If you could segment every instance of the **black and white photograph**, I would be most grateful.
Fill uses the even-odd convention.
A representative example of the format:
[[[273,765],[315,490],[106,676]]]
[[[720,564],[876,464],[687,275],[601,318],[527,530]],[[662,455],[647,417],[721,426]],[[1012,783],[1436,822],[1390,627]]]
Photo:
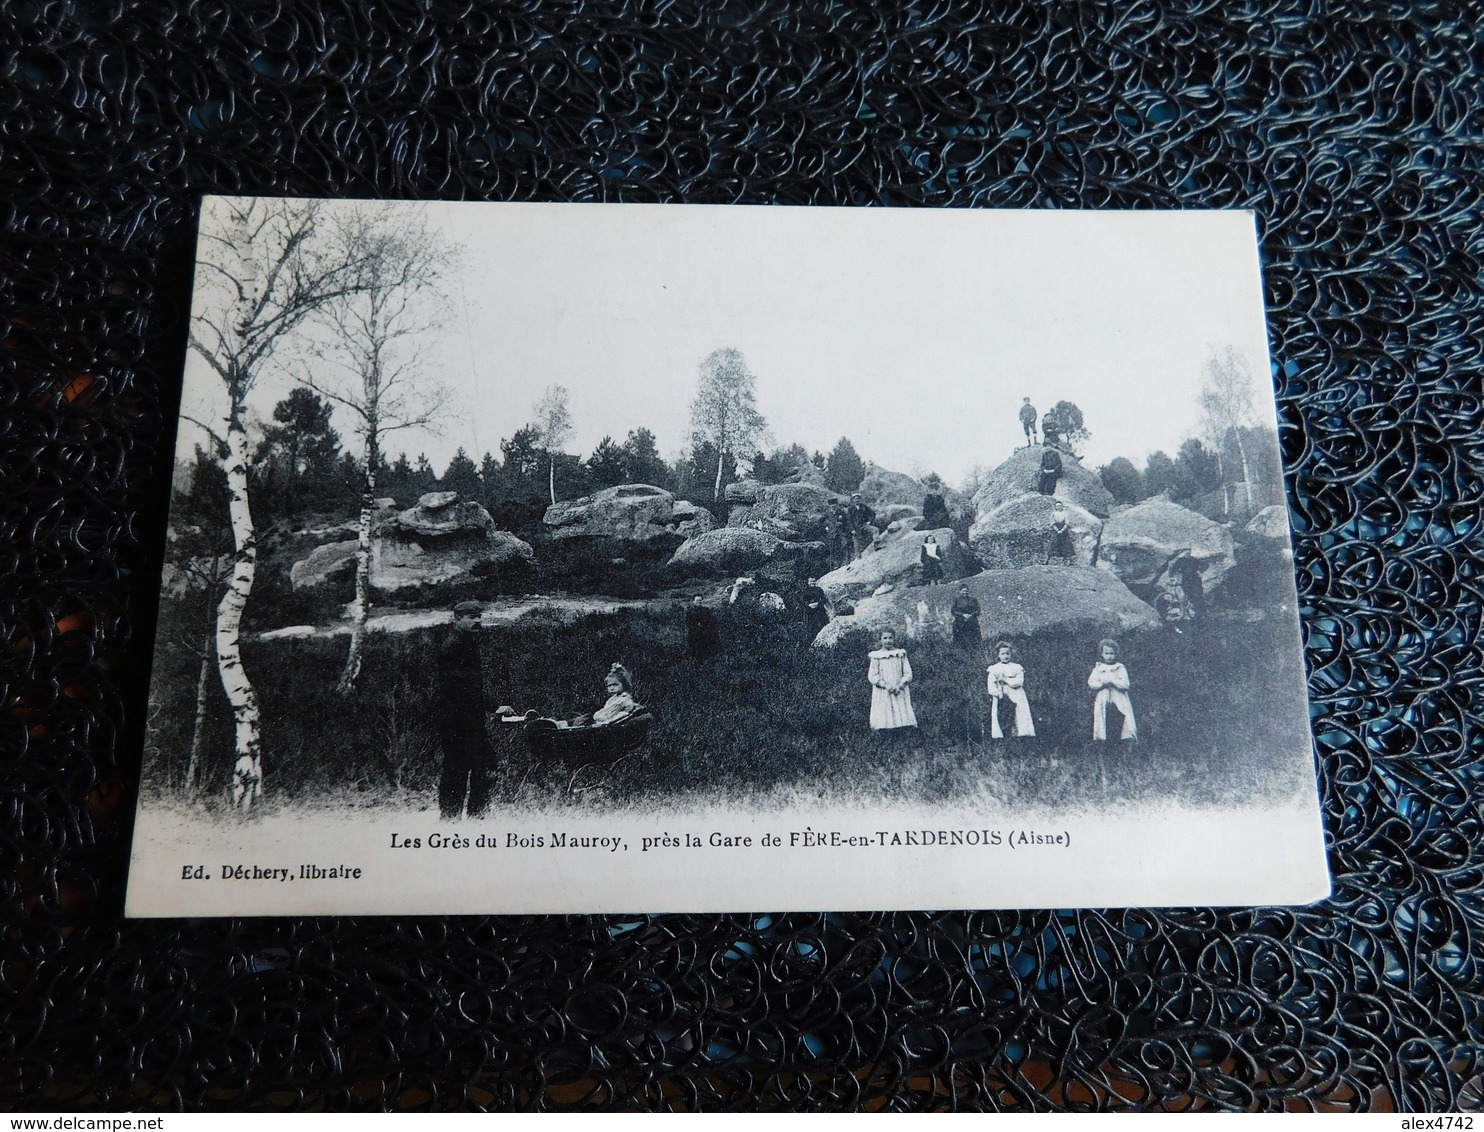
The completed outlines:
[[[131,916],[386,913],[618,912],[1303,904],[1329,894],[1254,216],[1247,212],[1080,212],[718,206],[478,204],[209,197],[203,202],[128,906]]]

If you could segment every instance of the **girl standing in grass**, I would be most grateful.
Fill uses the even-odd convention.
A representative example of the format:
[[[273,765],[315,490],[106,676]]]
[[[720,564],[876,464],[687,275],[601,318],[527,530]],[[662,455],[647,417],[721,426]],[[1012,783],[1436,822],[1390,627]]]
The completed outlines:
[[[873,690],[869,721],[872,729],[878,731],[917,726],[909,686],[913,678],[911,666],[904,649],[896,647],[894,631],[885,629],[880,635],[880,647],[869,654],[870,664],[868,678]]]
[[[1013,651],[1008,642],[1002,641],[995,646],[996,662],[987,668],[987,689],[991,699],[991,738],[1004,739],[1004,731],[1000,722],[999,713],[1002,703],[1008,701],[1014,708],[1013,734],[1017,737],[1035,737],[1035,731],[1027,695],[1024,689],[1024,668],[1013,660]]]
[[[1136,724],[1128,690],[1130,686],[1129,674],[1124,664],[1119,661],[1119,647],[1116,641],[1105,639],[1099,644],[1100,660],[1093,668],[1088,680],[1088,686],[1096,693],[1093,706],[1093,740],[1103,741],[1107,740],[1107,715],[1109,704],[1118,709],[1124,719],[1119,738],[1132,741],[1137,738]]]

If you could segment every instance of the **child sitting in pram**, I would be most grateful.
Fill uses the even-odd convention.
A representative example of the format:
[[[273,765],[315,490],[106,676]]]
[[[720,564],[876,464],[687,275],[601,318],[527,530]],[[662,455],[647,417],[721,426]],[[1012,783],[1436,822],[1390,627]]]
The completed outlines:
[[[621,663],[614,662],[603,680],[608,697],[603,706],[589,714],[582,714],[566,719],[552,719],[558,729],[585,727],[603,727],[624,721],[642,712],[644,708],[633,698],[633,678]],[[517,715],[513,708],[503,707],[496,712],[504,722],[527,722],[536,715],[533,711],[524,717]]]

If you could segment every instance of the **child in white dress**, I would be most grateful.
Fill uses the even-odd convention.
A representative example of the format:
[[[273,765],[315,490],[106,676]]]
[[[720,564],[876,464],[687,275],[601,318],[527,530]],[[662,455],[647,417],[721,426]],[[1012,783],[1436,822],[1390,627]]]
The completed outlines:
[[[987,689],[991,699],[991,738],[1000,739],[1005,737],[999,717],[1000,706],[1007,700],[1014,708],[1013,734],[1017,737],[1035,737],[1035,731],[1029,703],[1024,687],[1024,668],[1014,661],[1012,647],[1006,642],[1001,641],[995,646],[996,662],[987,668]]]
[[[1093,706],[1093,740],[1107,740],[1107,715],[1109,704],[1117,708],[1124,718],[1120,738],[1124,740],[1137,739],[1136,723],[1128,690],[1130,686],[1129,674],[1124,664],[1118,661],[1119,647],[1116,641],[1105,639],[1099,645],[1100,661],[1094,666],[1088,680],[1088,686],[1096,693]]]
[[[905,650],[896,647],[894,632],[885,629],[880,635],[880,647],[869,654],[870,664],[868,678],[873,690],[869,720],[871,729],[878,731],[917,726],[909,687],[912,680],[912,671]]]

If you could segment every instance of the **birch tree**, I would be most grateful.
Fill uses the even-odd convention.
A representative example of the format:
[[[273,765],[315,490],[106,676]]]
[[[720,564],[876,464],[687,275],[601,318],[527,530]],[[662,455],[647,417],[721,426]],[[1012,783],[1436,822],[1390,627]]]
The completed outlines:
[[[1249,513],[1253,505],[1251,471],[1243,430],[1257,423],[1253,380],[1244,358],[1231,346],[1212,352],[1205,363],[1205,380],[1199,395],[1202,428],[1221,462],[1224,466],[1227,437],[1234,436],[1241,464]],[[1222,482],[1224,511],[1229,512],[1231,505],[1223,466]]]
[[[543,395],[533,408],[537,418],[533,425],[540,437],[541,444],[547,452],[549,468],[549,489],[550,499],[553,504],[557,503],[554,478],[555,460],[572,433],[572,424],[568,404],[568,391],[561,385],[553,384],[548,386]]]
[[[215,633],[215,609],[233,566],[230,531],[222,520],[227,509],[227,491],[221,465],[222,443],[216,436],[211,437],[218,450],[214,455],[198,445],[189,488],[173,500],[166,554],[173,576],[171,591],[191,611],[176,640],[195,659],[198,667],[191,739],[182,784],[186,796],[195,797],[204,753],[210,681],[216,666]]]
[[[203,211],[188,345],[219,379],[223,405],[217,424],[222,443],[233,551],[231,573],[216,610],[215,647],[218,673],[233,714],[236,762],[233,774],[233,797],[246,810],[262,795],[263,779],[259,702],[240,653],[240,626],[255,579],[257,540],[249,494],[250,447],[247,426],[247,400],[256,382],[278,350],[311,314],[352,285],[354,265],[326,254],[321,238],[321,209],[315,202],[253,198],[218,198]]]
[[[417,339],[442,325],[441,282],[454,257],[450,248],[429,229],[418,205],[393,209],[387,206],[352,211],[335,228],[336,255],[354,268],[350,286],[323,303],[318,319],[326,333],[309,347],[311,363],[300,378],[308,388],[342,408],[350,417],[361,447],[361,494],[350,648],[336,690],[344,696],[353,692],[359,675],[370,604],[369,573],[373,511],[386,436],[400,430],[432,427],[448,402],[447,388],[426,378]]]
[[[713,499],[720,498],[724,463],[728,453],[735,458],[755,451],[769,436],[766,423],[756,406],[756,378],[748,368],[741,352],[731,347],[712,351],[701,363],[696,396],[691,405],[692,437],[696,446],[710,442],[718,452],[713,495]]]

